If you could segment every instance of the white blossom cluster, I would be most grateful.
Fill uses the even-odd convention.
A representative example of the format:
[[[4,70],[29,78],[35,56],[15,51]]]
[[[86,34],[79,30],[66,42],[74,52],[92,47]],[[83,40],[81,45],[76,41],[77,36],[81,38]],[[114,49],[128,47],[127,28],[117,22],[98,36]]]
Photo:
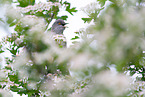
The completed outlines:
[[[63,35],[56,34],[52,36],[54,41],[59,45],[64,46],[62,47],[66,47],[66,39],[64,35]]]
[[[87,7],[84,7],[80,9],[85,12],[89,17],[90,13],[96,13],[94,12],[100,8],[102,7],[97,3],[95,2],[88,4]]]
[[[40,92],[39,95],[40,97],[49,96],[51,95],[50,91],[45,92],[39,91]]]
[[[10,92],[6,90],[0,89],[0,96],[3,97],[13,97],[13,96]]]
[[[108,44],[107,44],[110,39],[114,38],[115,34],[114,28],[112,26],[112,21],[113,19],[112,14],[115,12],[111,10],[109,14],[105,14],[104,21],[104,28],[98,32],[93,28],[99,25],[94,25],[87,29],[82,38],[84,42],[80,43],[78,47],[70,48],[59,48],[54,42],[55,40],[59,44],[67,42],[63,35],[52,35],[44,33],[45,31],[45,24],[44,20],[35,16],[31,15],[27,15],[20,19],[19,23],[25,26],[30,26],[30,30],[28,30],[28,36],[32,36],[31,38],[37,41],[38,39],[43,41],[43,42],[50,47],[42,52],[32,52],[33,58],[37,66],[40,65],[44,66],[43,62],[47,61],[53,65],[58,65],[63,62],[67,61],[70,68],[68,68],[72,74],[70,77],[73,79],[77,78],[85,78],[89,76],[92,82],[88,83],[87,87],[82,88],[76,88],[72,80],[67,79],[66,81],[63,77],[55,76],[48,73],[47,78],[40,87],[40,97],[47,96],[51,95],[51,91],[56,90],[62,90],[67,88],[72,89],[73,87],[74,91],[70,97],[86,97],[83,95],[93,95],[93,97],[117,97],[122,95],[128,92],[127,90],[130,86],[130,78],[122,74],[113,73],[109,71],[104,71],[107,70],[101,67],[107,67],[106,64],[109,64],[106,59],[107,54],[110,58],[109,62],[111,61],[119,63],[124,59],[125,53],[126,53],[124,47],[131,48],[131,47],[135,48],[134,44],[140,41],[139,43],[145,42],[141,40],[137,40],[139,36],[140,32],[144,31],[144,24],[145,20],[141,18],[144,17],[145,15],[142,9],[140,15],[135,12],[129,13],[124,12],[125,17],[124,18],[125,22],[119,21],[120,25],[122,23],[126,26],[131,26],[132,28],[137,27],[133,30],[128,29],[120,34],[115,41],[111,42],[113,44],[112,48],[107,48]],[[29,67],[35,65],[30,62],[30,57],[27,51],[25,50],[18,56],[17,56],[14,63],[12,63],[13,69],[19,70],[19,79],[23,79],[31,77],[39,78],[43,78],[43,75],[35,69]],[[42,3],[36,4],[33,6],[29,6],[25,8],[18,8],[23,12],[21,13],[26,13],[31,11],[34,12],[41,12],[44,10],[49,10],[53,6],[60,6],[60,3],[53,3],[49,2],[44,4]],[[137,82],[135,89],[138,91],[143,90],[139,93],[140,95],[144,94],[145,82]],[[37,82],[33,81],[28,83],[28,89],[37,89]],[[0,79],[5,78],[5,72],[1,71]],[[94,11],[89,10],[85,9],[87,13],[94,13]],[[92,4],[95,11],[99,8]],[[133,49],[135,54],[138,50]],[[30,73],[26,70],[31,70],[31,73]],[[85,84],[80,84],[80,87],[82,86]],[[136,31],[139,31],[139,33],[136,34]],[[109,93],[113,96],[108,96]],[[137,23],[139,26],[135,27]],[[20,37],[21,38],[23,39],[25,37]],[[11,85],[14,83],[10,83]],[[144,46],[141,47],[144,48]],[[57,58],[54,57],[57,56]]]
[[[8,72],[9,74],[10,70],[9,70],[4,69],[0,70],[0,81],[5,80],[8,76]]]
[[[102,85],[101,86],[106,88],[110,90],[111,90],[114,96],[115,97],[119,96],[127,92],[127,90],[130,86],[131,78],[130,80],[129,76],[126,76],[122,74],[116,74],[112,72],[108,71],[104,71],[106,72],[103,72],[99,74],[96,75],[93,79],[93,83],[97,85],[98,86]],[[99,97],[98,95],[97,97]]]
[[[112,72],[108,71],[105,71],[101,72],[97,74],[93,77],[92,78],[92,82],[86,83],[89,84],[84,87],[85,88],[74,88],[75,90],[76,91],[69,96],[70,97],[87,97],[91,96],[96,97],[117,97],[121,96],[123,97],[122,95],[128,92],[129,86],[130,88],[130,83],[132,80],[125,75],[121,74],[115,74]],[[107,94],[112,94],[110,95]],[[80,85],[76,85],[78,86]],[[83,84],[82,85],[83,87]],[[80,86],[81,87],[81,84]]]
[[[39,97],[44,97],[44,95],[49,97],[50,96],[54,96],[50,93],[53,91],[58,90],[63,90],[70,89],[68,87],[72,84],[66,79],[65,75],[64,77],[60,77],[56,74],[49,74],[47,75],[48,79],[41,84],[40,88],[39,92],[40,91],[39,95],[41,96]]]
[[[45,26],[46,24],[44,19],[42,18],[37,17],[34,15],[26,15],[20,19],[18,23],[18,25],[21,25],[23,27],[30,27],[30,28],[27,32],[28,35],[29,33],[29,36],[33,36],[34,38],[38,37],[37,38],[39,37],[40,38],[43,34],[45,31]]]
[[[144,97],[145,95],[145,82],[143,81],[134,81],[136,82],[132,83],[132,89],[137,92],[132,92],[130,95],[133,97],[137,96],[142,97],[140,96]]]
[[[33,26],[38,24],[44,26],[45,24],[44,25],[44,20],[41,18],[36,17],[38,16],[32,15],[27,15],[23,17],[22,17],[19,22],[20,23],[25,24],[23,25]]]
[[[47,11],[45,10],[49,11],[53,6],[58,6],[59,7],[62,5],[59,3],[45,2],[47,3],[39,3],[34,5],[30,5],[24,8],[20,7],[19,7],[16,9],[22,12],[22,13],[26,13],[31,11],[33,13],[38,12],[42,12],[43,10]]]
[[[12,72],[10,70],[2,69],[0,70],[0,81],[2,81],[0,83],[2,85],[2,88],[3,86],[6,86],[4,87],[4,90],[9,91],[10,90],[10,86],[20,86],[18,84],[15,83],[14,82],[10,81],[10,79],[8,78],[8,73]],[[3,80],[5,80],[3,81]],[[8,66],[7,66],[8,67]],[[1,90],[0,91],[1,91]],[[1,93],[1,92],[0,92]]]
[[[11,18],[14,19],[21,19],[21,12],[10,5],[5,6],[6,8],[6,16]]]

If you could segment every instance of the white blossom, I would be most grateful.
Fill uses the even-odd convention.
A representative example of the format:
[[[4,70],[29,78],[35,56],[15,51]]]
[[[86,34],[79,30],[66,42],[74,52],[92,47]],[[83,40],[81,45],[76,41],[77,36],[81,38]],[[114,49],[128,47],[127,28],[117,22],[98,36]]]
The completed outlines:
[[[13,19],[20,19],[21,17],[21,15],[20,11],[17,10],[10,5],[7,5],[6,8],[6,16],[7,16]]]
[[[33,13],[38,12],[43,12],[41,11],[45,10],[49,11],[51,7],[52,8],[54,6],[58,6],[59,7],[62,5],[59,3],[45,2],[47,3],[39,3],[32,6],[33,5],[30,5],[24,8],[20,7],[19,6],[17,10],[21,11],[22,13],[26,13],[32,11]]]
[[[111,90],[114,96],[114,97],[117,96],[122,95],[122,94],[127,92],[127,89],[131,88],[130,87],[131,78],[130,80],[129,77],[122,74],[116,74],[112,72],[108,71],[103,71],[105,72],[100,72],[102,73],[98,74],[92,79],[94,84],[95,84],[100,87],[103,86],[103,87],[108,89]],[[98,95],[97,97],[99,97]],[[93,88],[93,85],[92,86]]]
[[[1,89],[0,90],[1,97],[12,97],[12,95],[9,91]]]

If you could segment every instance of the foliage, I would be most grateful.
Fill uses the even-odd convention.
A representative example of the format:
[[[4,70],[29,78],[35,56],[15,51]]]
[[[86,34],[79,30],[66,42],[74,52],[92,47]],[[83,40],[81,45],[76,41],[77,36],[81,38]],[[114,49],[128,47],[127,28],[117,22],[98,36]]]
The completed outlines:
[[[131,96],[144,95],[144,80],[145,82],[144,73],[144,40],[144,33],[145,29],[144,26],[145,20],[144,5],[144,1],[140,0],[127,0],[129,1],[121,0],[123,1],[115,0],[98,0],[98,2],[95,2],[84,7],[83,10],[89,17],[83,17],[84,23],[89,23],[94,22],[90,26],[83,30],[76,32],[76,36],[72,40],[80,39],[81,41],[74,43],[74,45],[69,48],[65,48],[60,45],[56,44],[55,41],[64,42],[63,36],[58,39],[53,40],[52,37],[56,38],[58,36],[52,36],[50,32],[47,29],[50,23],[53,19],[63,19],[65,20],[69,17],[65,15],[60,17],[57,16],[59,11],[62,6],[65,7],[65,11],[66,11],[72,15],[77,11],[75,7],[71,8],[71,4],[69,2],[61,0],[50,0],[45,3],[40,2],[36,5],[35,0],[17,0],[16,2],[2,2],[7,7],[6,14],[6,21],[0,18],[0,22],[6,23],[10,27],[14,27],[14,32],[13,32],[2,40],[0,44],[0,53],[2,54],[8,51],[11,55],[11,57],[4,57],[5,63],[2,65],[6,65],[0,71],[0,96],[11,95],[8,91],[16,92],[21,95],[23,94],[28,95],[28,97],[87,97],[126,97]],[[141,76],[132,81],[130,77],[136,74],[140,74]],[[116,74],[110,70],[113,66],[117,70],[117,74]],[[124,72],[130,73],[130,76],[125,76]],[[16,3],[17,5],[16,7],[10,5]],[[109,5],[105,5],[107,1],[110,2]],[[139,83],[143,83],[142,85],[138,84]]]

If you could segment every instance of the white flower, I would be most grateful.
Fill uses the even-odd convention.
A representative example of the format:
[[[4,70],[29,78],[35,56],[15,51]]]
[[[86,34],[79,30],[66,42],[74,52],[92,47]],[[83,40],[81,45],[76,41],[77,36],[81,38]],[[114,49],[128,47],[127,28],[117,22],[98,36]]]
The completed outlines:
[[[114,92],[114,97],[117,96],[122,95],[122,94],[127,92],[127,90],[130,86],[130,82],[131,80],[126,76],[122,74],[116,74],[112,72],[108,71],[103,71],[105,72],[100,72],[102,73],[98,74],[92,79],[94,84],[95,84],[99,87],[101,88],[102,85],[103,87],[112,91],[113,94]],[[93,88],[93,85],[92,86]]]
[[[32,11],[35,13],[36,12],[40,11],[40,12],[44,10],[50,11],[49,10],[54,6],[62,7],[61,6],[61,4],[60,3],[56,3],[48,2],[46,3],[39,3],[32,6],[33,5],[30,5],[24,8],[18,7],[17,10],[23,12],[21,13],[26,13]]]
[[[29,90],[30,89],[36,90],[37,88],[37,83],[35,82],[31,82],[33,81],[29,82],[27,86]]]
[[[89,54],[84,54],[86,53],[82,54],[84,53],[80,54],[76,55],[78,56],[73,57],[71,61],[72,63],[72,64],[71,68],[75,70],[76,68],[76,70],[80,69],[81,70],[88,67],[88,65],[87,64],[90,57]]]
[[[57,62],[59,63],[70,60],[75,54],[76,53],[72,52],[72,49],[67,48],[69,49],[63,48],[65,49],[58,49],[56,53],[57,55],[58,53],[59,58],[58,56]]]
[[[30,28],[28,32],[26,32],[30,35],[35,35],[33,34],[37,35],[37,38],[41,36],[42,36],[42,35],[45,31],[45,23],[44,19],[36,17],[37,16],[31,15],[27,15],[25,16],[22,18],[21,18],[19,22],[23,24],[21,25],[27,26],[31,27]]]
[[[41,53],[36,53],[32,54],[34,55],[35,62],[38,64],[40,64],[47,60],[50,62],[54,61],[53,60],[53,54],[55,53],[51,52],[49,49]]]
[[[51,95],[50,91],[47,91],[43,92],[39,90],[40,91],[39,95],[41,96],[39,97],[44,97],[44,94],[46,96],[50,96]]]
[[[1,69],[0,72],[0,81],[5,80],[8,76],[8,74],[9,70]]]
[[[1,97],[13,97],[11,93],[10,92],[6,90],[0,89],[0,93]]]
[[[21,17],[20,11],[18,10],[17,10],[10,5],[7,5],[9,6],[5,6],[7,7],[6,14],[7,16],[12,18],[15,19],[20,19]]]
[[[34,15],[28,15],[24,16],[24,17],[20,19],[20,23],[21,22],[25,25],[32,26],[38,24],[40,22],[38,18],[39,17],[37,17]]]
[[[27,65],[25,64],[29,61],[29,57],[28,54],[26,50],[25,50],[19,55],[21,56],[17,56],[14,63],[12,64],[12,68],[16,69],[16,70],[20,69],[20,67],[24,66],[22,65]]]

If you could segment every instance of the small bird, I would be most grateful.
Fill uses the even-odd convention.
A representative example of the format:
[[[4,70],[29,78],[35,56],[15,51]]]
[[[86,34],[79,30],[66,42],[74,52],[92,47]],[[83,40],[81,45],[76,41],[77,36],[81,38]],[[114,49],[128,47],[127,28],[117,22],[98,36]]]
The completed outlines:
[[[65,20],[59,19],[57,20],[56,20],[52,26],[51,31],[53,35],[53,37],[52,35],[53,39],[56,43],[57,45],[58,43],[59,47],[66,47],[67,44],[65,36],[63,34],[64,29],[65,31],[66,26],[64,25],[68,24],[63,21]]]
[[[56,20],[52,26],[51,31],[56,34],[63,34],[63,30],[64,31],[66,27],[64,26],[68,23],[63,22],[65,21],[61,19],[57,19],[59,20]]]

